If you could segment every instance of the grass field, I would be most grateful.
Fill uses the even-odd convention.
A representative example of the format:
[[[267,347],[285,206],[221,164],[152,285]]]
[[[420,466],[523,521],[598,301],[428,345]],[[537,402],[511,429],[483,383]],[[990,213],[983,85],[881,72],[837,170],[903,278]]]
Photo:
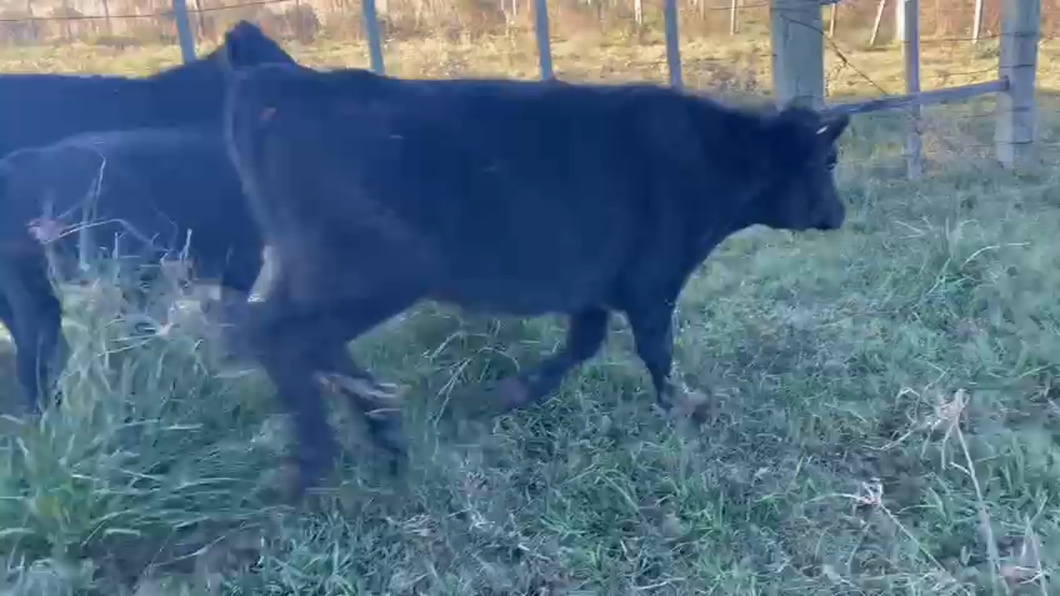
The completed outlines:
[[[0,441],[0,551],[6,559],[0,594],[274,595],[407,594],[497,595],[754,594],[1056,594],[1060,547],[1060,237],[1059,116],[1050,95],[1060,81],[1056,45],[1042,47],[1042,131],[1045,166],[1016,176],[990,163],[993,99],[927,110],[930,171],[918,182],[903,179],[901,119],[895,113],[858,117],[845,138],[838,179],[851,211],[841,233],[796,235],[755,228],[730,239],[708,260],[681,297],[677,355],[689,383],[712,396],[709,420],[699,429],[655,412],[647,373],[633,354],[628,329],[616,319],[608,346],[541,406],[491,420],[453,414],[475,399],[475,385],[537,362],[562,339],[563,324],[554,319],[487,319],[428,304],[390,322],[351,347],[379,377],[406,387],[407,431],[413,442],[411,473],[397,482],[376,469],[360,428],[338,407],[335,414],[349,448],[330,481],[301,512],[270,505],[263,487],[285,441],[270,387],[258,371],[222,376],[195,316],[180,318],[165,337],[134,337],[114,290],[105,284],[65,300],[74,358],[63,381],[69,403],[34,426],[7,419],[8,436]],[[404,43],[388,48],[392,73],[448,77],[469,72],[533,76],[535,56],[523,44],[508,52],[503,41],[472,44]],[[689,84],[743,93],[768,90],[767,59],[746,58],[769,44],[763,39],[685,46]],[[568,41],[555,48],[560,74],[573,79],[664,78],[661,45],[605,45],[595,53]],[[6,69],[142,72],[176,61],[174,48],[116,53],[69,49],[9,51]],[[889,91],[901,91],[899,55],[894,50],[850,53],[851,62]],[[976,54],[925,56],[925,88],[938,72],[985,70],[997,61],[989,47]],[[365,64],[361,48],[295,47],[298,57],[315,64]],[[847,67],[832,78],[835,91],[878,94]]]

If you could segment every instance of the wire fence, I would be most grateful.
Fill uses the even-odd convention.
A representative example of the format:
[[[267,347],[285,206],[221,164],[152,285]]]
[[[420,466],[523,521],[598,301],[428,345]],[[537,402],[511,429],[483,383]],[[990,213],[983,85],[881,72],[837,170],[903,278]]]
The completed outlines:
[[[937,170],[951,169],[956,164],[982,171],[980,164],[996,161],[997,143],[995,137],[1001,113],[995,96],[991,94],[948,104],[920,106],[913,121],[912,113],[902,110],[863,113],[859,118],[863,127],[876,129],[871,141],[855,148],[856,155],[844,158],[845,167],[866,174],[910,175],[908,131],[915,130],[922,144],[923,157]],[[918,54],[919,84],[917,92],[995,82],[1000,77],[999,34],[971,36],[920,38],[915,50]],[[823,38],[826,62],[832,65],[825,76],[826,94],[834,97],[836,89],[844,84],[861,100],[866,95],[894,96],[908,92],[901,45],[866,52],[864,47],[816,30]],[[1060,156],[1060,93],[1042,92],[1036,102],[1038,119],[1036,149],[1047,162]],[[1060,37],[1042,32],[1039,39],[1040,49],[1038,86],[1060,92],[1060,78],[1052,77],[1042,80],[1042,74],[1054,73],[1052,61],[1060,55],[1055,44]]]
[[[531,1],[525,0],[376,0],[388,73],[406,76],[494,75],[533,78],[538,76]],[[169,6],[123,3],[119,0],[65,0],[62,14],[14,16],[11,10],[0,10],[0,36],[9,47],[7,56],[0,50],[3,70],[121,72],[155,69],[179,61],[175,18]],[[549,14],[553,57],[557,75],[567,80],[668,80],[660,0],[549,0]],[[707,4],[705,0],[680,0],[681,65],[686,86],[737,96],[761,96],[772,92],[769,2]],[[269,35],[284,42],[297,59],[313,66],[367,66],[369,61],[359,0],[268,0],[223,5],[213,0],[187,0],[189,21],[201,53],[241,18],[258,23]],[[845,0],[837,6],[822,8],[826,95],[829,101],[905,93],[901,48],[883,25],[875,45],[868,43],[879,0]],[[923,0],[920,79],[923,91],[997,80],[999,34],[988,10],[978,40],[972,34],[971,11],[945,0]],[[941,163],[952,158],[988,158],[994,150],[995,99],[989,97],[924,109],[919,125],[927,159]],[[886,139],[858,149],[848,162],[856,167],[888,169],[902,164],[906,113],[899,110],[858,117],[865,125],[889,132]],[[1041,150],[1048,155],[1060,154],[1060,94],[1045,93],[1039,103]],[[1060,33],[1043,29],[1039,76],[1043,89],[1060,86],[1057,45]],[[164,59],[148,48],[161,42],[170,46]],[[47,13],[44,0],[31,0],[27,7]],[[85,52],[85,44],[107,47],[109,51]],[[1043,15],[1054,2],[1060,12],[1060,0],[1043,0]]]
[[[172,41],[176,36],[172,6],[165,0],[9,0],[0,4],[0,43],[19,46],[38,43],[79,42],[128,45]],[[309,42],[319,37],[361,38],[361,0],[254,0],[234,3],[227,0],[189,0],[187,10],[198,41],[215,41],[233,22],[243,19],[259,22],[271,36]],[[378,17],[386,39],[443,35],[470,36],[496,34],[533,26],[533,0],[378,0]],[[549,20],[553,34],[564,37],[590,30],[618,33],[662,28],[663,0],[553,0],[549,2]],[[678,1],[682,38],[748,35],[760,35],[769,22],[770,2],[761,0],[731,0],[720,3],[701,0]],[[862,44],[887,42],[896,36],[895,0],[845,0],[824,9],[829,37]],[[973,13],[974,0],[926,0],[921,11],[922,45],[942,45],[975,41]],[[978,42],[998,39],[1001,24],[996,2],[986,2]],[[1060,35],[1060,0],[1043,0],[1043,35]],[[878,15],[880,15],[878,35],[873,35]]]

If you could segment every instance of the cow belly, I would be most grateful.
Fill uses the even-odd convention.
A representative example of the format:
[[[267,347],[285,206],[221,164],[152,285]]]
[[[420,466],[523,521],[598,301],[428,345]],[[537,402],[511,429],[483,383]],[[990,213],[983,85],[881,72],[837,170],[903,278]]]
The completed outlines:
[[[435,278],[430,298],[485,313],[504,313],[519,316],[530,316],[548,313],[567,313],[604,302],[612,289],[615,274],[609,270],[581,268],[569,261],[565,263],[552,263],[548,270],[533,268],[524,269],[510,268],[504,271],[470,270],[466,266],[451,270],[445,275]]]

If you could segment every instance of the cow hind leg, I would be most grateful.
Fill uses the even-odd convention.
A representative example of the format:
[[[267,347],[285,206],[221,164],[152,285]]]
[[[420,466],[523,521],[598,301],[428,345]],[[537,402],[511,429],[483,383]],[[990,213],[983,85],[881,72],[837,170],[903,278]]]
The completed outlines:
[[[275,263],[267,251],[259,255],[250,255],[228,264],[222,273],[219,285],[219,298],[217,302],[218,317],[222,330],[221,339],[229,353],[241,357],[247,350],[245,339],[238,332],[241,322],[247,315],[249,300],[259,302],[269,295],[272,286],[275,282]]]
[[[400,407],[400,399],[395,386],[381,384],[374,380],[371,375],[354,363],[344,345],[341,349],[335,350],[328,360],[330,364],[320,379],[346,398],[352,410],[361,414],[367,425],[370,434],[375,444],[383,449],[390,457],[390,469],[393,474],[397,474],[406,457],[406,450],[402,427],[402,413]]]
[[[578,365],[596,354],[606,338],[609,311],[600,307],[590,307],[571,315],[565,344],[558,353],[548,358],[537,367],[519,375],[505,379],[501,382],[500,397],[506,409],[515,409],[536,403],[560,385],[565,375]]]
[[[633,332],[638,356],[644,363],[651,377],[658,405],[665,410],[669,410],[675,406],[696,418],[702,415],[701,411],[707,400],[702,394],[687,387],[677,371],[673,358],[673,312],[672,301],[660,300],[656,303],[644,303],[625,309]]]
[[[645,365],[651,377],[657,401],[661,407],[670,408],[674,395],[674,388],[671,382],[671,376],[673,365],[673,355],[672,310],[664,307],[651,307],[642,306],[628,310],[627,314],[634,336],[637,354]]]
[[[299,479],[295,491],[300,495],[315,482],[334,458],[338,447],[328,426],[320,389],[321,379],[340,390],[365,416],[374,441],[399,461],[405,454],[400,428],[400,412],[380,407],[379,386],[353,363],[345,349],[348,342],[412,303],[412,299],[400,299],[393,293],[380,292],[371,297],[338,301],[319,301],[312,304],[291,301],[288,287],[280,275],[266,301],[247,305],[247,315],[237,330],[273,381],[282,404],[294,417],[297,437],[296,458],[299,469]]]
[[[297,483],[294,487],[283,487],[288,490],[293,489],[293,496],[299,496],[322,475],[336,453],[336,442],[328,426],[325,407],[320,394],[320,389],[311,376],[314,365],[313,354],[286,349],[280,346],[275,345],[261,348],[259,359],[276,388],[277,394],[285,410],[293,416],[296,442],[294,455],[299,475]]]
[[[14,267],[10,268],[5,265],[2,283],[4,292],[4,308],[0,311],[5,325],[11,334],[16,348],[16,370],[19,384],[31,412],[39,412],[42,408],[42,390],[49,391],[58,371],[64,367],[69,355],[69,347],[62,333],[62,314],[61,303],[52,288],[45,269],[29,267],[24,268]]]

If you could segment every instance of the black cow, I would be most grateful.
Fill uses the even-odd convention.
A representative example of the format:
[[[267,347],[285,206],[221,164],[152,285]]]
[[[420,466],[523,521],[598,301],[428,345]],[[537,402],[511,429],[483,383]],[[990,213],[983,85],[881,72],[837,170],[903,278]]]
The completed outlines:
[[[18,148],[44,146],[81,132],[120,130],[147,127],[173,127],[188,124],[220,124],[225,84],[224,74],[229,60],[238,65],[294,61],[283,49],[253,24],[242,20],[227,32],[225,44],[202,58],[144,77],[53,74],[0,74],[0,157]]]
[[[202,58],[143,78],[44,74],[0,74],[0,157],[21,148],[46,147],[79,133],[158,127],[198,126],[220,131],[226,73],[230,68],[272,62],[293,62],[291,56],[253,24],[242,20],[227,32],[224,45]],[[34,337],[45,320],[53,319],[60,306],[44,280],[34,280],[28,290],[20,287],[34,277],[27,272],[41,270],[38,251],[27,247],[26,222],[4,211],[1,224],[8,232],[0,236],[0,250],[7,251],[5,269],[0,269],[0,304],[0,319],[15,339],[16,346],[24,343],[17,356],[20,382],[31,403],[36,403],[38,387],[48,386],[45,360],[49,347],[62,339],[48,339],[53,332],[44,333],[38,355],[29,353],[34,344],[19,342],[19,337]],[[77,177],[84,174],[76,165],[71,172],[62,172],[63,165],[58,156],[68,154],[65,150],[53,153],[46,149],[46,160],[58,169],[57,178]],[[186,212],[215,208],[197,199],[198,191],[186,196]],[[126,142],[119,135],[105,142],[131,160],[129,153],[115,147]],[[183,160],[186,156],[173,152],[175,145],[160,149],[168,159]],[[149,164],[135,159],[139,167],[172,169],[176,164]],[[221,188],[206,189],[209,179],[197,178],[203,186],[195,188],[208,194],[221,192]],[[149,135],[133,142],[134,146],[150,145],[158,139]],[[40,313],[26,320],[18,320],[18,313]],[[190,169],[185,174],[193,178],[200,174]],[[35,296],[44,301],[37,303],[25,302]],[[148,172],[144,175],[150,179],[159,172]],[[197,142],[187,146],[197,150]],[[118,201],[123,207],[132,204]]]
[[[80,227],[87,215],[91,238],[112,247],[115,232],[122,234],[122,253],[156,262],[168,254],[171,258],[187,246],[198,278],[219,280],[225,317],[231,315],[238,298],[246,299],[262,266],[262,242],[242,196],[241,183],[229,160],[220,128],[211,128],[145,129],[80,134],[45,147],[15,150],[0,162],[0,279],[0,316],[8,325],[17,348],[16,359],[20,386],[33,407],[41,387],[66,360],[66,346],[61,334],[61,307],[49,281],[44,243],[52,247],[67,277],[76,262]]]
[[[313,482],[335,451],[313,373],[333,382],[367,417],[375,439],[401,462],[405,454],[397,414],[381,405],[387,393],[347,357],[345,343],[424,298],[485,312],[530,316],[563,312],[571,318],[565,347],[538,367],[502,383],[501,397],[512,407],[534,403],[555,388],[570,369],[599,351],[612,310],[625,313],[661,404],[672,402],[672,313],[688,276],[725,237],[754,224],[789,230],[836,230],[846,215],[833,181],[837,140],[849,122],[846,116],[831,118],[797,107],[761,112],[733,108],[666,88],[647,85],[601,85],[493,80],[402,80],[355,69],[321,72],[289,64],[245,69],[235,74],[226,110],[229,149],[265,241],[275,249],[278,272],[269,297],[248,317],[247,335],[288,409],[296,414],[302,491]]]

